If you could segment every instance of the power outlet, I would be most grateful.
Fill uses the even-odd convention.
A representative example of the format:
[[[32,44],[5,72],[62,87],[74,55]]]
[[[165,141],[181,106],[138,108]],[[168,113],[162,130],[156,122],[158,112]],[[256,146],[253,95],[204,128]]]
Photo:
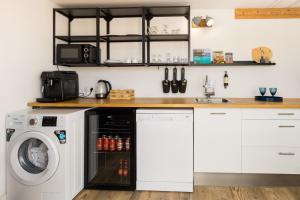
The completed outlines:
[[[93,90],[94,92],[94,87],[89,86],[85,86],[84,88],[83,86],[83,90],[81,94],[82,94],[82,96],[88,97],[92,96]],[[92,89],[92,93],[91,91]]]

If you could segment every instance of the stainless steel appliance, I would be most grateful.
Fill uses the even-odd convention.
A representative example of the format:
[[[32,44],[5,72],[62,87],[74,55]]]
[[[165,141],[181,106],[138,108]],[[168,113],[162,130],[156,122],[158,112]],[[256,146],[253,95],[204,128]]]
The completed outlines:
[[[107,98],[107,97],[109,94],[112,88],[112,87],[109,81],[103,80],[99,80],[97,84],[95,94],[96,98],[102,99]]]

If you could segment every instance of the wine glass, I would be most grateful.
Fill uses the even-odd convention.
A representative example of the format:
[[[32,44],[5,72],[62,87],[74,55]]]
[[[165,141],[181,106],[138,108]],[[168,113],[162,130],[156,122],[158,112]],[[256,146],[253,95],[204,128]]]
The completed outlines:
[[[263,96],[265,95],[266,91],[266,87],[259,87],[260,94]]]
[[[277,91],[277,88],[269,88],[269,90],[272,96],[274,97]]]

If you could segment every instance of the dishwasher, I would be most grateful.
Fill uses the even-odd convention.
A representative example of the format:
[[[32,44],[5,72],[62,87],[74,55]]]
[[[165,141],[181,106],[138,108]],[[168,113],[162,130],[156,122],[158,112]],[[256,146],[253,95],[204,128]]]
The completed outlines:
[[[193,109],[139,109],[136,111],[137,145],[137,179],[136,186],[137,190],[168,191],[193,192]]]

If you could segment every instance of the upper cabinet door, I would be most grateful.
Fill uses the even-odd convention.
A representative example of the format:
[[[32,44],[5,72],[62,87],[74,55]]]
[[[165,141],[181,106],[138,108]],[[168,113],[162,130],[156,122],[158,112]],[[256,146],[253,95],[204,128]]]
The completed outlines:
[[[241,111],[237,109],[194,109],[194,172],[208,172],[231,173],[241,173]]]

